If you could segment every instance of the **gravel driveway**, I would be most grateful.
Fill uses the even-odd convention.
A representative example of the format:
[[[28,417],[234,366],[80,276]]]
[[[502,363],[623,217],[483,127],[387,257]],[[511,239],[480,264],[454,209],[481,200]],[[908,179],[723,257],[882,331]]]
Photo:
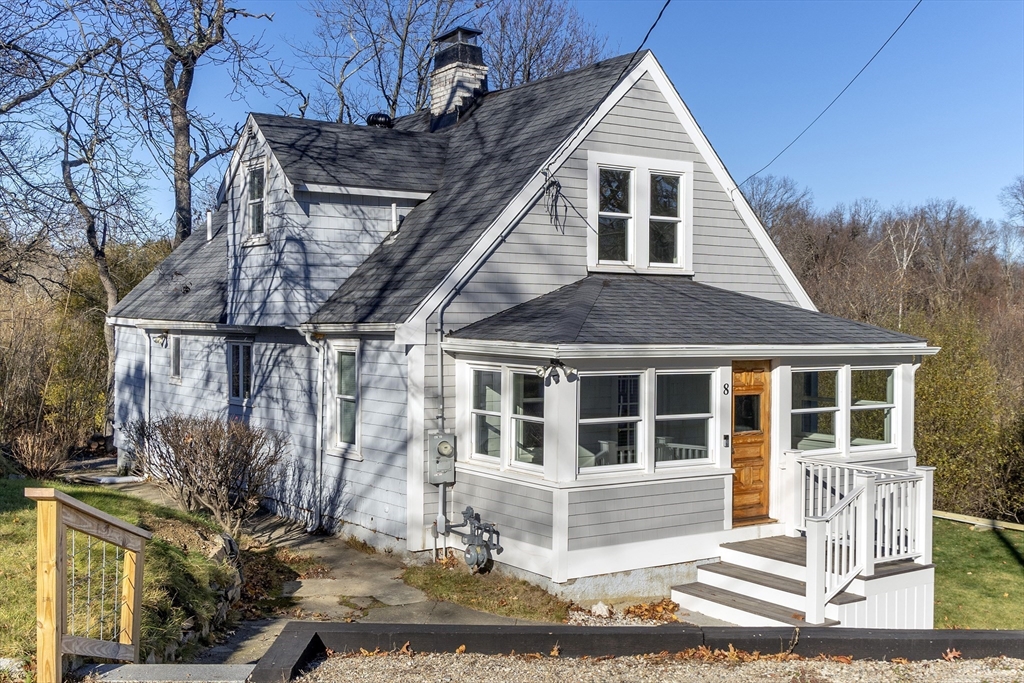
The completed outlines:
[[[850,663],[806,660],[781,662],[763,660],[746,663],[707,663],[696,661],[670,661],[656,656],[624,657],[604,660],[465,654],[419,654],[411,656],[391,653],[385,656],[335,656],[322,661],[298,680],[304,683],[340,682],[358,683],[649,683],[672,681],[821,683],[900,682],[920,681],[950,683],[1024,683],[1024,660],[1001,658],[949,662],[930,661],[901,664],[863,660]]]

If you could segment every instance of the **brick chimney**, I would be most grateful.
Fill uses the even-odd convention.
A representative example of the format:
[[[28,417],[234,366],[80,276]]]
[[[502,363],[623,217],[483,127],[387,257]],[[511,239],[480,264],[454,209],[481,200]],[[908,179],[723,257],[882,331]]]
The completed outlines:
[[[434,69],[431,74],[430,96],[432,117],[439,117],[455,112],[462,106],[469,103],[477,96],[487,91],[487,68],[483,63],[481,46],[477,45],[477,38],[482,32],[477,30],[459,26],[439,36],[435,40],[437,47],[434,59]]]

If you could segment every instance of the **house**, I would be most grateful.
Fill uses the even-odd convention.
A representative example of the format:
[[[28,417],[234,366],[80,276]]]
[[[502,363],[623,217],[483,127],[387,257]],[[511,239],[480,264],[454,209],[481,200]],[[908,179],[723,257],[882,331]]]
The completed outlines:
[[[918,338],[817,312],[651,52],[627,55],[507,90],[490,93],[475,32],[459,29],[442,37],[432,81],[431,110],[396,119],[377,114],[366,127],[252,113],[226,170],[217,212],[109,314],[116,329],[116,425],[178,412],[205,411],[251,421],[289,434],[292,455],[268,504],[279,513],[413,553],[457,542],[432,535],[438,511],[454,523],[467,505],[500,530],[503,567],[575,598],[668,594],[685,607],[743,625],[790,624],[931,628],[931,470],[916,466],[913,438],[914,376],[923,356],[937,351]],[[440,441],[454,441],[455,484],[429,484]]]

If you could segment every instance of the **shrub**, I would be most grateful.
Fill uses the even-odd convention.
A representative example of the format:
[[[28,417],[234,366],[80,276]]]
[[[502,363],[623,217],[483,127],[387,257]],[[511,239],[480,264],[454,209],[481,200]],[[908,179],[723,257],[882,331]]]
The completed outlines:
[[[67,468],[69,458],[67,450],[56,436],[48,432],[35,433],[31,432],[24,432],[15,439],[12,448],[12,458],[21,470],[30,478],[43,480],[52,479],[63,473]]]
[[[287,449],[287,439],[276,432],[235,420],[225,420],[213,415],[188,416],[172,415],[153,423],[135,422],[128,426],[128,442],[136,456],[136,468],[155,479],[183,509],[193,512],[206,511],[229,534],[236,536],[243,522],[256,512]]]

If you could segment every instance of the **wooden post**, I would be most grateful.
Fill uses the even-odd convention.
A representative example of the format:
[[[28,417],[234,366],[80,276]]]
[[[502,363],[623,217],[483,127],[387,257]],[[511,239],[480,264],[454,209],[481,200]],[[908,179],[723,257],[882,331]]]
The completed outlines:
[[[860,566],[862,573],[866,576],[874,575],[875,555],[875,495],[876,475],[870,473],[856,472],[855,477],[854,487],[864,486],[864,494],[859,502],[857,513],[857,532],[855,540],[857,547],[857,555],[856,559]]]
[[[140,663],[140,653],[141,613],[144,550],[144,546],[137,551],[125,550],[124,555],[124,565],[122,589],[122,603],[120,617],[120,626],[119,643],[133,647],[133,663]]]
[[[919,485],[918,516],[917,535],[916,542],[921,554],[915,561],[920,564],[932,564],[933,520],[933,477],[935,468],[928,466],[917,466],[914,471],[924,476]]]
[[[62,503],[58,500],[38,500],[37,508],[37,682],[42,683],[60,683],[62,679],[62,641],[66,609],[66,533],[62,518]]]
[[[824,551],[826,527],[827,521],[816,519],[806,519],[806,592],[805,621],[809,624],[824,624],[825,593],[824,580]]]

